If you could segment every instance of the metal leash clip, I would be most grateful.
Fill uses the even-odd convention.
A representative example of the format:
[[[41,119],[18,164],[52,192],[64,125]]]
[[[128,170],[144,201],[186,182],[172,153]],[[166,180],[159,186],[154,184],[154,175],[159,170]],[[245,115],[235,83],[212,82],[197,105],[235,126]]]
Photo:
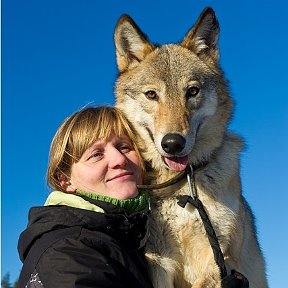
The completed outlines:
[[[183,208],[184,208],[189,201],[190,198],[193,201],[197,199],[198,197],[195,187],[195,184],[193,180],[193,173],[194,173],[192,165],[189,165],[189,169],[187,169],[187,178],[189,194],[191,195],[179,195],[177,198],[177,204]]]
[[[192,184],[193,173],[194,173],[192,165],[189,165],[190,169],[191,170],[187,172],[187,175],[188,187],[190,195],[194,201],[197,197],[198,199],[198,197],[194,184],[195,186],[194,180]]]

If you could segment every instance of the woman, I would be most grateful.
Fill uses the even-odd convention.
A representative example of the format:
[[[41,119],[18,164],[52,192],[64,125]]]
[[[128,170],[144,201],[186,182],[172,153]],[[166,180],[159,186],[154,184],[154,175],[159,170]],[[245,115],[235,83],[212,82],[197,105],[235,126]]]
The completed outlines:
[[[18,247],[20,258],[24,262],[19,281],[21,287],[69,288],[77,287],[152,287],[149,278],[144,257],[141,249],[145,242],[147,216],[149,208],[148,197],[145,192],[138,192],[137,184],[141,184],[144,171],[144,165],[133,139],[134,132],[122,114],[116,108],[108,107],[98,107],[84,109],[67,118],[57,132],[51,144],[48,171],[48,183],[55,191],[50,194],[44,207],[35,207],[30,210],[28,227],[20,236]]]

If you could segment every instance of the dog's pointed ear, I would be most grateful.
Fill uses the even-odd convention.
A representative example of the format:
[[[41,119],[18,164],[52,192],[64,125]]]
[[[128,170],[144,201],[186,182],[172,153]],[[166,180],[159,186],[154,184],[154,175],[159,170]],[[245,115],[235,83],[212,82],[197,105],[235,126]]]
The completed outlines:
[[[127,15],[120,16],[120,18],[116,26],[114,35],[114,39],[116,50],[116,56],[118,68],[120,72],[122,72],[131,67],[136,66],[140,62],[150,53],[155,49],[143,32],[141,31],[131,17]]]
[[[196,54],[201,58],[205,57],[206,58],[212,58],[214,62],[218,63],[219,54],[218,45],[218,41],[220,29],[215,13],[212,8],[207,7],[203,10],[196,23],[193,27],[187,34],[180,45],[192,51]]]

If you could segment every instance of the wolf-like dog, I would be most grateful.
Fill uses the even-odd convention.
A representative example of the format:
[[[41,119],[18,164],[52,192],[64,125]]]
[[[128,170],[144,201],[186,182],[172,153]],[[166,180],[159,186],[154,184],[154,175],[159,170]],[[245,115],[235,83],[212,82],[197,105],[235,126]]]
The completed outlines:
[[[219,25],[213,10],[209,7],[203,10],[196,23],[188,32],[183,41],[177,44],[158,45],[152,44],[131,18],[124,14],[117,23],[114,35],[119,76],[116,82],[116,106],[123,110],[139,135],[139,143],[145,160],[151,171],[149,181],[160,183],[169,179],[185,169],[188,164],[194,168],[194,184],[198,197],[202,202],[213,226],[221,247],[228,273],[233,269],[242,273],[248,278],[251,288],[267,288],[264,260],[257,240],[252,213],[241,192],[241,182],[239,174],[239,159],[243,144],[242,139],[228,130],[228,124],[232,115],[233,103],[225,77],[219,63],[219,50],[218,45]],[[151,202],[152,210],[150,222],[150,236],[147,243],[146,254],[154,287],[202,287],[208,288],[221,287],[220,270],[216,263],[201,219],[197,210],[191,204],[182,209],[177,203],[176,196],[189,194],[188,184],[184,181],[164,189],[151,191]]]

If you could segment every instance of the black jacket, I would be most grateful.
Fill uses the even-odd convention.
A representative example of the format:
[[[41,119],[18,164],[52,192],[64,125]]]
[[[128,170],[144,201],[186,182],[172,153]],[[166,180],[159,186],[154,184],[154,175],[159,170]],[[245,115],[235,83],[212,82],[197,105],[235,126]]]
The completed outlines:
[[[96,200],[88,200],[105,210],[105,214],[66,206],[57,206],[35,207],[30,209],[28,228],[21,234],[18,245],[18,249],[21,261],[25,260],[20,277],[19,288],[28,287],[61,288],[116,287],[152,287],[148,274],[145,259],[141,250],[141,244],[146,234],[147,211],[128,215],[120,208],[108,203]],[[34,266],[33,261],[39,257],[38,263]]]

